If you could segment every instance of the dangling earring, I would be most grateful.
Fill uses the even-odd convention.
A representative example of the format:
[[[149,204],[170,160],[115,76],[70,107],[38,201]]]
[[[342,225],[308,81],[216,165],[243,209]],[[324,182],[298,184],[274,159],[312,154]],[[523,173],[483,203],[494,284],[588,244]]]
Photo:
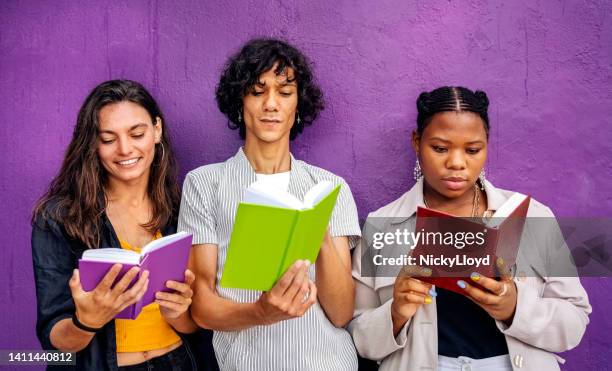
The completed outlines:
[[[486,173],[484,168],[483,168],[480,173],[478,178],[480,182],[480,189],[483,190],[484,190],[484,185]]]
[[[238,113],[238,122],[240,123],[242,120],[242,116],[240,110]]]
[[[417,157],[413,171],[413,177],[415,181],[417,181],[423,176],[421,168],[418,157]]]
[[[298,111],[297,116],[296,125],[299,126],[301,122],[300,115],[299,117],[299,113]]]

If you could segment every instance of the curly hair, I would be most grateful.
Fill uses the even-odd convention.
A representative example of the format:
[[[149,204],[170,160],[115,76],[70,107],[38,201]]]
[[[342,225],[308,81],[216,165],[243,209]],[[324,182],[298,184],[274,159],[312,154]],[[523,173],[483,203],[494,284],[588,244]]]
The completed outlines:
[[[430,92],[422,92],[417,99],[416,103],[418,112],[417,121],[417,132],[420,137],[426,126],[430,123],[432,118],[436,113],[449,111],[456,112],[473,112],[480,116],[484,123],[485,132],[488,138],[489,132],[489,121],[488,112],[489,100],[485,92],[481,91],[472,91],[464,87],[455,87],[445,86],[436,89]]]
[[[246,136],[245,123],[239,118],[243,107],[243,98],[257,82],[261,74],[269,70],[276,64],[275,74],[279,75],[285,72],[287,68],[293,69],[298,91],[298,100],[297,111],[303,125],[293,125],[290,134],[290,140],[294,139],[302,132],[304,127],[313,123],[324,108],[324,103],[322,93],[315,81],[310,64],[306,56],[293,46],[281,40],[267,39],[251,39],[234,55],[230,57],[224,68],[215,92],[218,109],[228,117],[228,127],[234,130],[239,128],[239,135],[244,140]]]

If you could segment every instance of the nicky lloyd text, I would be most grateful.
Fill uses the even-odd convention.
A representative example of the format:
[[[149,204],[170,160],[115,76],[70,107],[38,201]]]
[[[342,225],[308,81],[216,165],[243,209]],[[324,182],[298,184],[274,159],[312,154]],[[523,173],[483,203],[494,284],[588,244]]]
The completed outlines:
[[[451,268],[459,266],[468,266],[477,267],[490,265],[491,258],[489,254],[482,257],[469,257],[463,254],[459,254],[452,256],[437,255],[430,254],[428,255],[412,256],[405,254],[398,257],[385,257],[381,255],[375,255],[373,258],[374,265],[381,266],[387,265],[390,266],[405,266],[409,265],[426,267]]]

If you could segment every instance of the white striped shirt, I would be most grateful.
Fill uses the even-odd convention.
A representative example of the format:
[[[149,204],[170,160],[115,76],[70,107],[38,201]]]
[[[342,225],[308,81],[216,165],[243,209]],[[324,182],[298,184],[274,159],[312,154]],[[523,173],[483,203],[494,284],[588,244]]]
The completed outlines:
[[[357,360],[355,348],[349,333],[343,328],[337,328],[329,321],[318,301],[301,317],[283,321],[267,326],[257,326],[238,331],[214,331],[213,343],[219,367],[224,370],[357,370]],[[228,246],[237,207],[247,187],[256,180],[256,174],[241,148],[236,155],[224,162],[203,166],[190,172],[185,179],[179,217],[178,230],[193,233],[193,244],[216,244],[218,249],[216,290],[220,296],[238,302],[256,302],[262,292],[247,290],[222,288],[219,284],[226,258]],[[327,171],[295,159],[291,155],[291,168],[288,192],[301,199],[310,188],[323,179],[342,186],[330,222],[330,235],[335,236],[348,236],[351,249],[355,246],[360,235],[356,206],[348,185],[343,179]],[[309,273],[311,280],[315,280],[315,265],[312,263]]]

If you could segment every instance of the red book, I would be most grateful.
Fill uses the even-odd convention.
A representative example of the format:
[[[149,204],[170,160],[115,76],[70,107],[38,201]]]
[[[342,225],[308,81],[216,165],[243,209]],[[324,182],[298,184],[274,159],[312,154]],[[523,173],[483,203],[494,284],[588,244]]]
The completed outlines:
[[[118,282],[125,273],[134,266],[139,266],[141,270],[131,283],[130,287],[136,282],[144,270],[149,270],[149,284],[146,292],[138,302],[127,307],[114,318],[123,319],[135,319],[141,311],[143,307],[155,301],[155,293],[159,291],[172,292],[173,290],[167,288],[165,283],[169,280],[183,282],[192,243],[192,235],[185,232],[180,232],[152,241],[141,249],[141,253],[123,249],[115,248],[94,249],[86,250],[79,262],[80,277],[82,286],[85,291],[91,291],[95,288],[114,264],[121,263],[122,268],[113,285]]]
[[[418,279],[461,294],[466,292],[457,285],[457,281],[463,280],[472,285],[479,286],[469,278],[473,271],[487,277],[499,277],[500,272],[496,265],[501,257],[505,268],[511,271],[515,263],[530,201],[530,196],[516,193],[493,214],[492,218],[463,218],[426,208],[418,207],[415,233],[421,232],[421,236],[411,254],[417,266],[431,268],[431,277],[418,277]]]

